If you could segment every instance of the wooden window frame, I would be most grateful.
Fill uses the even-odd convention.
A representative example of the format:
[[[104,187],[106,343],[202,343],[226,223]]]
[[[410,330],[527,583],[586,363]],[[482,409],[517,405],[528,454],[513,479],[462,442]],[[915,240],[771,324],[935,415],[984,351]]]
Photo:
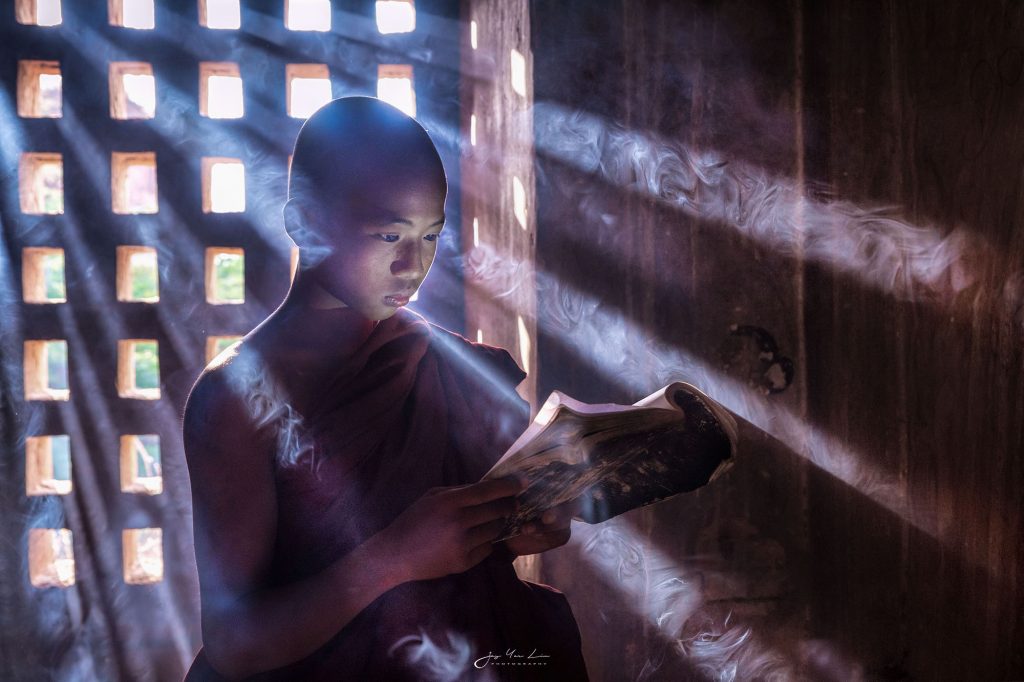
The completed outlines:
[[[59,255],[64,256],[64,249],[57,247],[23,247],[22,252],[22,276],[23,302],[33,304],[57,304],[66,302],[66,260],[62,274],[65,284],[65,296],[59,299],[46,297],[46,285],[43,261],[47,256]]]
[[[50,60],[18,60],[17,89],[17,104],[18,116],[24,118],[61,118],[63,114],[63,95],[61,91],[61,112],[55,115],[45,115],[40,113],[40,90],[39,80],[41,75],[62,75],[59,61]]]
[[[410,88],[412,95],[412,111],[406,113],[412,117],[415,117],[417,109],[414,70],[413,65],[409,64],[378,64],[377,83],[378,81],[378,98],[380,95],[380,81],[387,79],[407,79],[410,84]]]
[[[137,211],[129,211],[127,205],[127,194],[125,187],[129,167],[136,166],[141,166],[153,169],[156,174],[157,162],[155,152],[111,152],[111,188],[112,210],[115,214],[124,215],[147,215],[159,213],[159,185],[155,186],[156,204],[153,210]]]
[[[329,0],[325,0],[328,5],[328,19],[327,26],[322,28],[293,28],[289,23],[291,4],[291,0],[285,0],[284,7],[284,22],[286,29],[291,31],[310,32],[330,32],[333,26],[333,5]]]
[[[157,495],[163,493],[162,456],[161,452],[161,474],[156,476],[139,476],[136,455],[138,448],[143,448],[140,436],[156,436],[156,434],[125,434],[120,436],[120,446],[119,451],[121,491],[125,493],[149,495]]]
[[[154,26],[148,27],[124,26],[124,6],[125,0],[108,0],[108,19],[110,25],[135,30],[153,30],[155,27],[155,19],[157,3],[156,0],[146,0],[152,3],[154,12]]]
[[[154,257],[158,259],[158,254],[154,246],[121,245],[116,247],[116,297],[119,302],[159,303],[159,294],[160,286],[158,273],[156,285],[157,291],[156,296],[149,298],[136,298],[132,296],[131,260],[134,255],[144,253],[152,253]],[[156,268],[159,274],[159,267]]]
[[[68,529],[33,528],[29,530],[28,539],[29,574],[31,584],[37,588],[59,587],[65,588],[75,584],[75,567],[72,532]],[[67,550],[67,557],[59,558],[63,550]],[[70,562],[60,566],[54,564],[59,561]],[[70,574],[64,569],[66,565],[70,567]]]
[[[117,388],[119,397],[128,399],[151,400],[158,400],[161,396],[161,389],[159,385],[155,388],[138,388],[135,383],[134,352],[136,344],[143,343],[156,343],[158,356],[158,381],[160,379],[159,356],[159,341],[155,339],[147,339],[136,338],[132,339],[118,339],[117,371]]]
[[[128,100],[124,85],[123,77],[127,75],[146,75],[154,78],[154,91],[155,89],[155,77],[151,62],[110,62],[108,72],[109,102],[110,118],[120,120],[149,120],[155,117],[155,108],[152,116],[128,116]]]
[[[125,584],[140,585],[146,585],[158,583],[163,580],[165,570],[163,553],[162,528],[134,528],[122,530],[123,561],[123,575]],[[160,555],[159,560],[159,572],[155,574],[145,570],[144,560],[140,555],[139,545],[144,533],[152,533],[156,534],[159,538]]]
[[[306,116],[301,116],[293,114],[292,103],[292,88],[293,80],[297,79],[309,79],[326,80],[329,84],[331,88],[333,98],[333,85],[330,79],[330,71],[327,64],[319,63],[291,63],[286,65],[285,81],[286,85],[286,112],[289,117],[298,118],[306,118]]]
[[[72,482],[70,478],[66,480],[54,478],[53,449],[53,437],[67,438],[67,435],[26,436],[25,455],[26,496],[59,495],[68,495],[72,490]]]
[[[208,21],[208,6],[209,0],[198,0],[199,23],[202,27],[211,29],[212,30],[239,30],[241,23],[241,4],[240,0],[234,0],[239,6],[239,26],[230,28],[222,27],[210,27]]]
[[[202,157],[201,164],[202,199],[202,211],[205,213],[228,214],[245,212],[246,199],[244,186],[243,185],[242,208],[240,211],[213,211],[213,202],[212,169],[214,165],[221,164],[228,164],[241,166],[243,170],[243,183],[244,181],[245,165],[241,159],[230,157]]]
[[[38,0],[16,0],[15,7],[15,12],[16,20],[19,24],[50,27],[62,24],[62,9],[60,1],[58,0],[58,5],[61,9],[61,21],[53,24],[42,25],[38,23]]]
[[[243,335],[212,335],[207,337],[205,344],[205,362],[208,366],[224,349],[218,352],[217,347],[220,341],[226,339],[232,339],[234,343],[243,338]]]
[[[239,64],[235,62],[199,62],[199,112],[202,117],[212,118],[209,113],[209,77],[214,76],[235,77],[241,79]],[[214,117],[220,120],[232,120],[245,117],[244,91],[244,80],[242,86],[242,98],[241,115],[237,117]]]
[[[414,0],[375,0],[375,15],[378,32],[382,35],[401,35],[415,32],[417,21],[417,14]],[[410,30],[387,31],[382,30],[380,12],[382,2],[407,5],[412,9],[413,26]]]
[[[63,167],[62,154],[46,152],[27,152],[22,154],[19,160],[19,199],[21,212],[28,215],[60,215],[64,213],[63,186]],[[60,166],[62,179],[61,200],[61,210],[53,212],[45,212],[38,206],[41,202],[36,199],[37,194],[35,187],[36,175],[41,166],[55,164]]]
[[[56,389],[48,387],[49,373],[47,353],[47,344],[57,342],[67,343],[65,339],[25,339],[24,344],[24,390],[25,400],[32,401],[67,401],[70,397],[70,388]],[[70,355],[67,369],[70,382]]]
[[[205,293],[207,303],[215,305],[236,305],[245,304],[244,295],[242,300],[230,299],[220,299],[216,294],[216,278],[215,274],[214,261],[217,255],[224,254],[238,255],[244,259],[245,255],[245,248],[237,247],[207,247],[205,251]],[[244,279],[243,281],[243,292],[244,290]]]

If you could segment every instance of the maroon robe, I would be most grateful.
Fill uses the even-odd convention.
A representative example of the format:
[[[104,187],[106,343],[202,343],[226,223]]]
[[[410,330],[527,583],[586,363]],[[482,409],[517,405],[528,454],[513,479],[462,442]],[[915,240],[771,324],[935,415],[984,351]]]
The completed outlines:
[[[384,527],[431,487],[476,483],[528,424],[528,406],[513,390],[526,376],[506,350],[473,342],[430,323],[417,314],[401,308],[394,316],[378,323],[367,339],[338,369],[315,409],[304,419],[313,448],[293,464],[276,463],[278,525],[271,584],[285,584],[322,570]],[[431,580],[407,582],[381,595],[311,656],[286,667],[255,676],[252,680],[587,680],[578,628],[566,597],[555,588],[519,579],[507,553],[495,552],[468,571]],[[186,679],[218,680],[201,650]],[[442,647],[444,656],[434,656],[430,643]],[[503,665],[513,660],[535,665]]]

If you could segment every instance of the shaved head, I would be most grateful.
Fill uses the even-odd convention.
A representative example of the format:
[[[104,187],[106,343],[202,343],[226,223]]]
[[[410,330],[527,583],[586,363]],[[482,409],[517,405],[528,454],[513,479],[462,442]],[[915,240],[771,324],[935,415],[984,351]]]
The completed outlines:
[[[391,105],[372,97],[346,97],[333,100],[316,111],[303,125],[296,140],[289,179],[289,200],[294,200],[307,210],[350,212],[362,197],[410,182],[429,183],[446,192],[446,180],[441,160],[427,132],[420,124]]]
[[[286,230],[299,249],[299,274],[294,281],[312,283],[322,295],[356,310],[369,319],[382,320],[394,314],[419,287],[434,260],[439,236],[444,224],[447,185],[441,160],[428,134],[420,124],[397,109],[377,99],[366,97],[350,97],[331,101],[312,115],[301,128],[296,142],[289,180],[289,199],[284,212]]]

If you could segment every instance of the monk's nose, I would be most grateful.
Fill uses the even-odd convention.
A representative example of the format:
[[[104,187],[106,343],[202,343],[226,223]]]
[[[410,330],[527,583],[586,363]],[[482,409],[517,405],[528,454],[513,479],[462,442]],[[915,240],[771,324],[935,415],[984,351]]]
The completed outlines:
[[[409,243],[404,248],[400,250],[399,257],[392,263],[391,270],[394,275],[406,278],[413,279],[424,275],[424,268],[422,260],[422,247],[418,244]]]

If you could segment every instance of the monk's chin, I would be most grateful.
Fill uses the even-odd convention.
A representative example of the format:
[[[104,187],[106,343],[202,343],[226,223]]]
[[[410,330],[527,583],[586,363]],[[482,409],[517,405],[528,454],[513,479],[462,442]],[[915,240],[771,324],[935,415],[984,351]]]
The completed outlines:
[[[375,321],[381,321],[389,318],[395,315],[398,311],[399,307],[381,306],[377,306],[374,311],[371,312],[367,311],[362,314],[368,318]]]

